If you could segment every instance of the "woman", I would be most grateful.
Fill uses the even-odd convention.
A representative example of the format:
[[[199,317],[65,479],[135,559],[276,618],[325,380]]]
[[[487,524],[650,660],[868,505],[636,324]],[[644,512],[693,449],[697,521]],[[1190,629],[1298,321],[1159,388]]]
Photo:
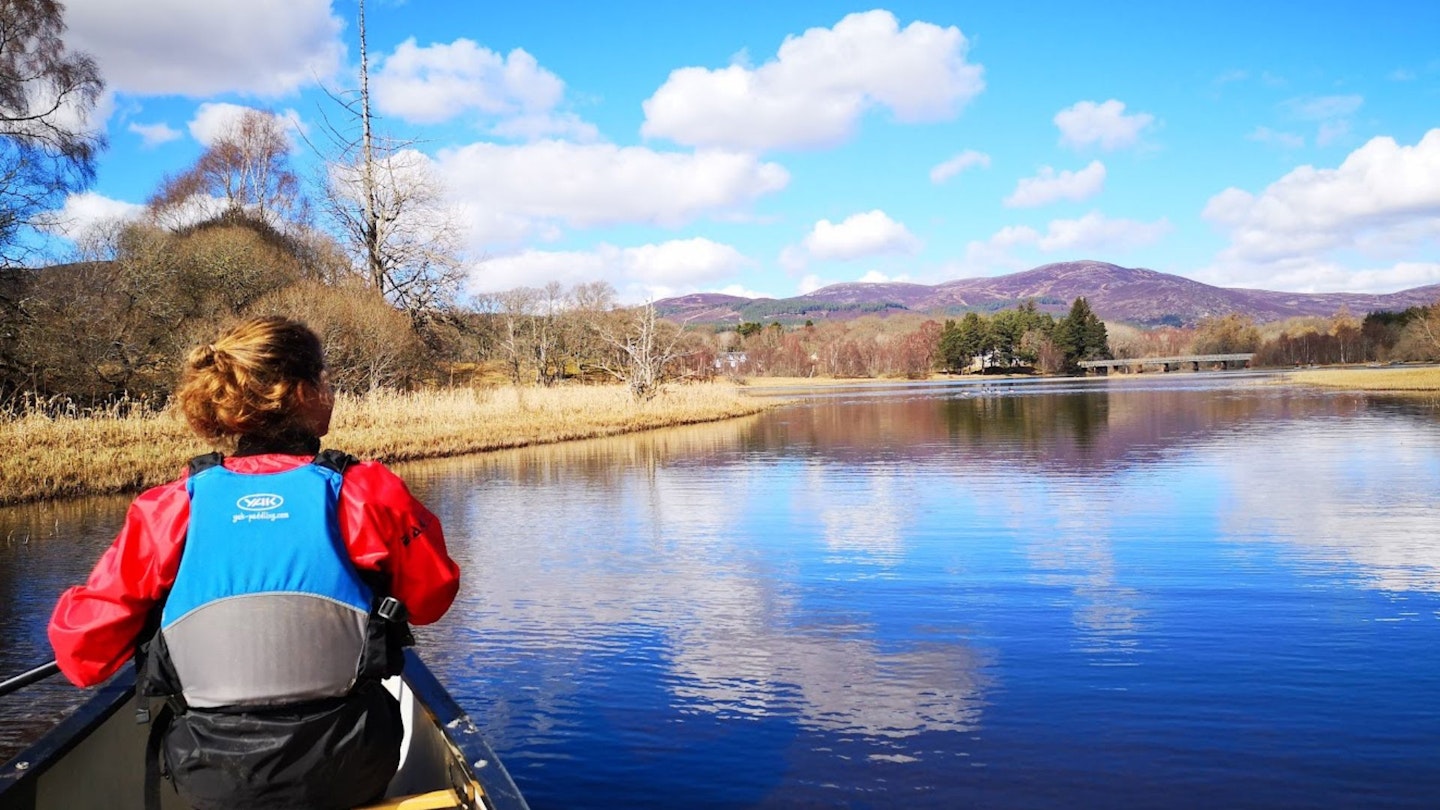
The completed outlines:
[[[378,678],[398,672],[398,639],[407,634],[403,622],[434,623],[448,609],[458,590],[458,569],[447,553],[440,523],[386,467],[319,449],[334,407],[318,337],[300,322],[272,317],[249,320],[190,353],[176,399],[192,430],[232,454],[199,456],[179,480],[148,490],[135,500],[118,535],[84,585],[66,590],[57,604],[48,632],[61,670],[76,686],[92,686],[110,678],[143,643],[142,689],[166,697],[175,714],[164,733],[161,759],[180,797],[196,808],[349,808],[379,798],[397,766],[401,731],[399,708]]]

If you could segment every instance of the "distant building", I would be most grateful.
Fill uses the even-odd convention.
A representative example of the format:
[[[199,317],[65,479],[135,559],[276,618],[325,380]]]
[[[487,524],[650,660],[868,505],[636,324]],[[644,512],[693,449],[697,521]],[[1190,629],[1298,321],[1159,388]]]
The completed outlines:
[[[723,353],[716,357],[714,363],[717,370],[723,370],[735,371],[747,364],[748,360],[745,352],[741,351],[733,351]]]

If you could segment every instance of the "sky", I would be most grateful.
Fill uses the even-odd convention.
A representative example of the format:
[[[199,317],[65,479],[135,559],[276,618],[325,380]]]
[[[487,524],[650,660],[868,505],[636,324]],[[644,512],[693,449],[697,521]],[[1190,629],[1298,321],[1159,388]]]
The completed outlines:
[[[628,303],[700,292],[787,298],[842,281],[936,283],[1021,271],[1052,262],[1092,259],[1176,274],[1214,285],[1305,292],[1388,292],[1440,282],[1440,3],[1429,0],[1162,3],[754,2],[371,0],[366,11],[372,99],[381,130],[421,153],[462,228],[469,296],[527,286],[609,281]],[[357,88],[359,53],[355,0],[256,0],[204,3],[187,0],[67,0],[68,43],[96,58],[108,88],[92,120],[109,135],[94,186],[65,203],[66,236],[113,217],[134,216],[166,175],[186,170],[223,125],[248,106],[277,115],[292,133],[296,169],[318,178],[321,162],[309,145],[337,111],[329,95]]]

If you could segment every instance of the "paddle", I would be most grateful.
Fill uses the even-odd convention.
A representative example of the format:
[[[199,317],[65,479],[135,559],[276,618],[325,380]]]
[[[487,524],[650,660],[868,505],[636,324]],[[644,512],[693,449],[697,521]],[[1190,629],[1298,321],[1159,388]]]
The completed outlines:
[[[53,660],[45,664],[13,677],[0,683],[0,697],[6,696],[26,686],[51,676],[59,672],[58,664]]]

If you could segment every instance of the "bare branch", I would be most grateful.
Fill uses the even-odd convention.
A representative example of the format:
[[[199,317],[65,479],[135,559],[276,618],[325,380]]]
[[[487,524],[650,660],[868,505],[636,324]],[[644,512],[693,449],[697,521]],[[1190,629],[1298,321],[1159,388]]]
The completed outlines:
[[[0,0],[0,179],[0,264],[13,266],[25,258],[26,250],[19,238],[22,232],[37,225],[44,212],[58,207],[67,194],[85,188],[94,178],[96,157],[105,144],[103,134],[88,129],[86,120],[98,101],[104,85],[95,62],[86,54],[67,51],[62,36],[65,30],[62,5],[54,0]]]

